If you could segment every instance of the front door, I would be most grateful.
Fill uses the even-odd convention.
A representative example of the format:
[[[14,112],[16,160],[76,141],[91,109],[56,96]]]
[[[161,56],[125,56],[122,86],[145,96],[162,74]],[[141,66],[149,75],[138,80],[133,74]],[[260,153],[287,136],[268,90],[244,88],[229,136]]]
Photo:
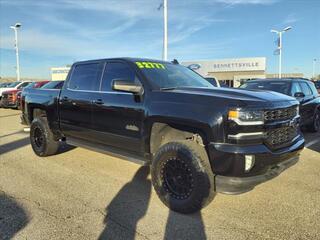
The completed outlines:
[[[141,153],[143,152],[143,124],[145,113],[142,98],[131,93],[115,91],[112,88],[112,82],[117,79],[119,80],[134,81],[139,82],[134,70],[125,62],[119,61],[113,61],[108,63],[107,61],[101,84],[101,92],[96,95],[93,106],[93,126],[97,133],[97,141],[107,145],[131,151]]]

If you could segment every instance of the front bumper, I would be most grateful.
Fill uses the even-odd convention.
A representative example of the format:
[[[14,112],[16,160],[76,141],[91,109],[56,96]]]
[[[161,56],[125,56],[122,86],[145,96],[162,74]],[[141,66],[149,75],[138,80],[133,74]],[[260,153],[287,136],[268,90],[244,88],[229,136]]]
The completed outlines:
[[[289,146],[272,152],[268,147],[263,144],[253,145],[246,145],[211,143],[208,146],[208,152],[212,169],[215,175],[216,189],[219,192],[230,194],[236,194],[246,192],[252,190],[257,185],[268,180],[269,180],[278,175],[283,171],[294,164],[298,161],[300,151],[304,148],[304,139],[301,135]],[[245,172],[245,155],[255,155],[255,163],[253,167],[249,172]]]
[[[273,166],[264,174],[255,176],[247,177],[229,177],[218,175],[215,177],[216,191],[221,193],[230,194],[240,194],[251,190],[257,185],[272,179],[279,175],[288,168],[298,162],[300,156],[295,156],[285,161]]]

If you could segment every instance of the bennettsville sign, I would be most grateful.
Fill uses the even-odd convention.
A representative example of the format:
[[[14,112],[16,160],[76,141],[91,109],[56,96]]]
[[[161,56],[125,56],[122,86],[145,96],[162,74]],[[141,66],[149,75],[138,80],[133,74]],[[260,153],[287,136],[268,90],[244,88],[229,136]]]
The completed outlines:
[[[244,58],[232,59],[216,60],[196,61],[184,62],[183,65],[188,65],[192,63],[197,63],[201,65],[200,72],[228,72],[249,71],[265,71],[266,69],[266,58],[264,57],[259,57],[255,58]]]

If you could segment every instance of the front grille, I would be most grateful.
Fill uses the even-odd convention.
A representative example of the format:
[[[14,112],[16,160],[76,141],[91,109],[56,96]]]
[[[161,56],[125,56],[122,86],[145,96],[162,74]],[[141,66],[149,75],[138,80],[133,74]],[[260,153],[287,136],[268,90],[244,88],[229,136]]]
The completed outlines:
[[[298,115],[297,110],[298,108],[295,106],[292,107],[279,109],[273,110],[268,110],[264,112],[264,117],[266,121],[270,121],[285,120],[291,119],[297,115]]]
[[[279,128],[271,130],[267,132],[266,140],[267,144],[273,147],[276,147],[281,146],[287,143],[289,143],[297,136],[298,132],[297,128],[293,127],[281,127],[283,128]]]

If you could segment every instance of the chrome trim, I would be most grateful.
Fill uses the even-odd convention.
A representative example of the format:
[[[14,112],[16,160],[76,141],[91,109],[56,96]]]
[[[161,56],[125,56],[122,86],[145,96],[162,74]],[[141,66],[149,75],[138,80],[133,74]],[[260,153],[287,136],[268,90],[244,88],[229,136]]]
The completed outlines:
[[[77,92],[84,92],[99,93],[118,94],[133,95],[133,93],[126,92],[114,91],[101,91],[85,90],[81,90],[71,89],[68,87],[67,86],[66,90]]]
[[[229,120],[231,120],[235,122],[239,125],[244,126],[259,125],[263,125],[264,123],[264,121],[254,121],[250,122],[250,121],[245,122],[240,120],[241,119],[235,118],[229,118]]]
[[[257,139],[265,136],[265,133],[263,132],[252,132],[250,133],[239,133],[235,135],[228,135],[228,138],[231,139],[247,139],[245,140],[252,139]]]

